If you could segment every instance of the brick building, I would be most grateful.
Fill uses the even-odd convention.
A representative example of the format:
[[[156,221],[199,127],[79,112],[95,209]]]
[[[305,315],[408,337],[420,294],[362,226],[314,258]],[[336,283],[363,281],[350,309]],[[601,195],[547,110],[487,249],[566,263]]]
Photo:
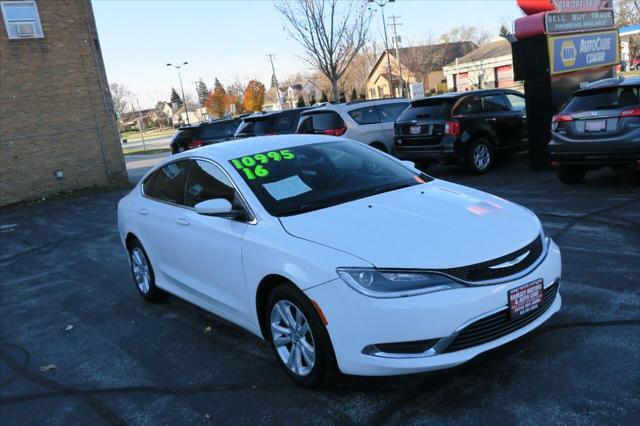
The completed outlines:
[[[58,191],[123,183],[127,182],[127,174],[122,152],[90,0],[39,0],[35,1],[0,1],[0,83],[0,205],[6,205],[47,195]]]

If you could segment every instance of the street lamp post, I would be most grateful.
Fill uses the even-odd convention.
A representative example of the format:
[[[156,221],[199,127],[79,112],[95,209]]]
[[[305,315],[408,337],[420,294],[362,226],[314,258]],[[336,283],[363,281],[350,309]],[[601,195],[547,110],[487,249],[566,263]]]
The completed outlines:
[[[180,71],[181,67],[188,64],[188,62],[184,62],[184,63],[177,65],[176,65],[169,63],[166,64],[167,66],[176,68],[178,71],[179,80],[181,89],[183,104],[184,102],[186,116],[187,124],[190,125],[188,108],[187,103],[184,92],[182,80]]]
[[[386,24],[384,10],[384,6],[388,3],[395,2],[395,0],[366,0],[370,3],[375,3],[381,8],[383,24],[385,44],[385,52],[387,56],[388,74],[389,83],[390,91],[390,97],[394,97],[394,93],[390,60],[389,55],[389,51],[387,35]]]

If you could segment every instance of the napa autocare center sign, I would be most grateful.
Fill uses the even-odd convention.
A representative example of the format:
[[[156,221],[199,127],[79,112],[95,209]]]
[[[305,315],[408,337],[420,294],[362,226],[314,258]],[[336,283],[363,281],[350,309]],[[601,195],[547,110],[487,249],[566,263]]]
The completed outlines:
[[[609,65],[613,65],[619,63],[619,43],[617,30],[611,30],[611,31],[548,37],[548,43],[550,59],[550,71],[552,75]]]

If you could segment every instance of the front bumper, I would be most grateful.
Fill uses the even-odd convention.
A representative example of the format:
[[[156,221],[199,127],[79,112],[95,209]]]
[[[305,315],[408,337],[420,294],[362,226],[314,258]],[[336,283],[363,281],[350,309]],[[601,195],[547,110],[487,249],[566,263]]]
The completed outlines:
[[[542,277],[545,289],[552,285],[561,276],[561,255],[556,243],[551,241],[544,261],[530,273],[513,281],[494,285],[471,287],[397,299],[380,299],[367,297],[357,292],[338,279],[307,290],[307,295],[319,305],[328,321],[327,327],[340,370],[346,374],[377,376],[407,374],[447,368],[466,362],[481,353],[509,342],[535,329],[561,308],[561,297],[559,293],[548,309],[534,321],[504,336],[480,345],[453,352],[418,355],[411,354],[389,357],[365,354],[365,348],[380,343],[407,342],[442,338],[453,335],[464,325],[475,319],[506,307],[509,290]]]

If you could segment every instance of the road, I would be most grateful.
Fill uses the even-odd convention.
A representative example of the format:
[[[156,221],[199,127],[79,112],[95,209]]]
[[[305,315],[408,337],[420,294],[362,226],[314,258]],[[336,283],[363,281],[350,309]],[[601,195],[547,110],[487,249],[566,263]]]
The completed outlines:
[[[5,424],[197,424],[357,424],[380,425],[413,424],[577,424],[610,425],[635,424],[640,416],[640,215],[640,175],[602,170],[588,177],[584,185],[563,186],[551,172],[531,172],[523,160],[480,176],[470,176],[456,168],[434,167],[428,171],[435,176],[485,190],[524,205],[539,215],[547,232],[559,245],[563,254],[562,310],[534,333],[450,370],[409,376],[385,378],[343,377],[333,389],[315,391],[298,388],[280,371],[266,343],[207,312],[173,297],[162,303],[145,303],[138,295],[130,275],[126,255],[118,239],[115,208],[124,191],[95,195],[4,211],[1,220],[0,277],[0,416]],[[138,177],[146,164],[159,158],[130,161]],[[208,253],[195,253],[206,263]]]
[[[169,148],[171,140],[173,136],[162,136],[164,137],[145,138],[146,149],[154,149]],[[123,149],[131,150],[135,150],[142,149],[143,145],[141,139],[136,141],[131,141],[125,144],[122,144]]]

